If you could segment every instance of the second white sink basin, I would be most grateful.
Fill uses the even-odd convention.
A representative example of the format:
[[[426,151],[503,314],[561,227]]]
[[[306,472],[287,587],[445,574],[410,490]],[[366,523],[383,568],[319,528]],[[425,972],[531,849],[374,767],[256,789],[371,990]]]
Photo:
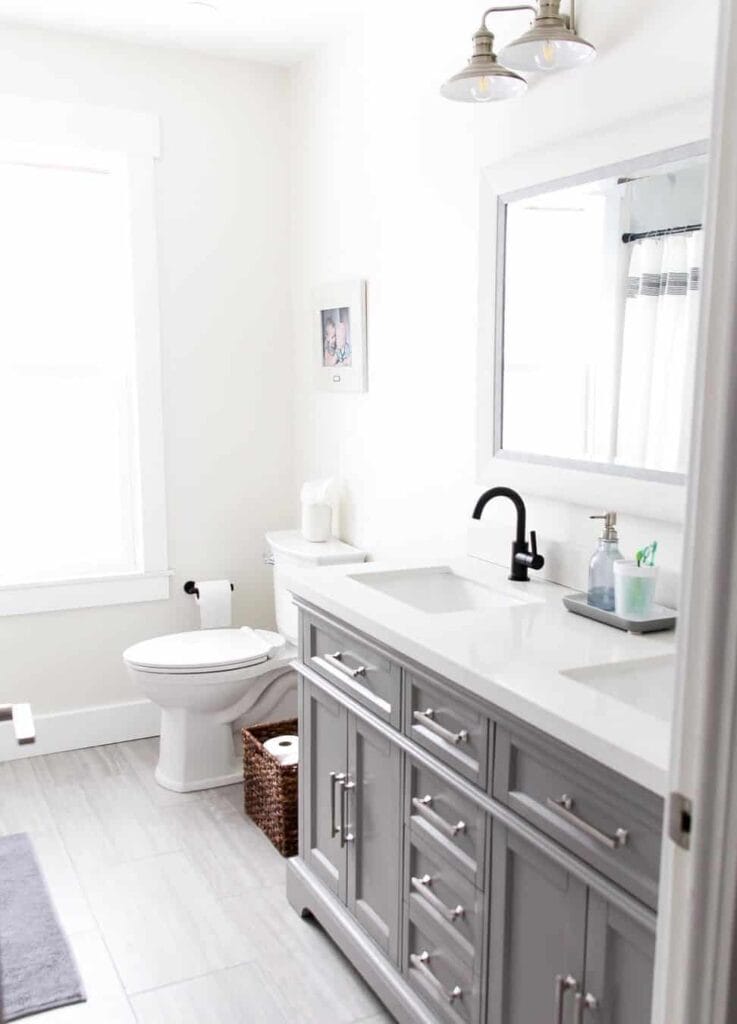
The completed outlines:
[[[358,573],[348,576],[352,580],[378,591],[419,610],[433,614],[452,613],[507,608],[534,603],[534,599],[489,587],[477,581],[455,573],[448,565],[400,570]]]
[[[661,655],[653,657],[564,670],[561,674],[596,689],[616,699],[654,716],[667,721],[671,719],[674,701],[675,655]]]

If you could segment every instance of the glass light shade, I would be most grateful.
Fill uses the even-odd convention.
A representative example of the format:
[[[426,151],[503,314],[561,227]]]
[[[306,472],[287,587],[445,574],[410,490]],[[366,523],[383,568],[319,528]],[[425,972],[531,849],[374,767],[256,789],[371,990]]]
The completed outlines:
[[[502,100],[521,95],[527,90],[527,84],[523,78],[494,62],[488,68],[470,67],[449,79],[441,88],[441,94],[448,99],[461,102],[482,103]]]
[[[506,46],[500,54],[500,59],[511,68],[522,71],[550,71],[570,69],[593,60],[596,55],[596,50],[592,45],[570,32],[561,33],[553,30],[548,37],[528,38],[541,30],[535,30]]]

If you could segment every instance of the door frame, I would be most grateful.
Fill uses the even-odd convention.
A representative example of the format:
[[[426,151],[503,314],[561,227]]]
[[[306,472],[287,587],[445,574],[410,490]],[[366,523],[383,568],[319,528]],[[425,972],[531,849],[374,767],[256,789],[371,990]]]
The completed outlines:
[[[734,121],[734,97],[737,93],[737,0],[721,0],[705,242],[704,281],[685,548],[684,583],[670,777],[670,790],[692,801],[691,831],[688,850],[666,837],[663,854],[653,1024],[730,1024],[737,992],[737,677],[737,335],[737,126]]]

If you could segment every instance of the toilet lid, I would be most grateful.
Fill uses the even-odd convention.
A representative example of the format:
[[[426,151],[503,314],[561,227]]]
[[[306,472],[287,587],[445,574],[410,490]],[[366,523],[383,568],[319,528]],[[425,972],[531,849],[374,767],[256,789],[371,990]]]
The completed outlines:
[[[129,664],[143,668],[173,671],[219,669],[245,667],[266,661],[274,646],[250,629],[227,628],[223,629],[197,630],[158,637],[137,643],[124,652],[124,658]]]

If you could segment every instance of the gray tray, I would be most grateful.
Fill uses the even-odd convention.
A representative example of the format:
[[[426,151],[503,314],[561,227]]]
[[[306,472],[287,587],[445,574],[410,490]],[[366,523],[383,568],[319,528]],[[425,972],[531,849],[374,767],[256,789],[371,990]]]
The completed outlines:
[[[567,609],[573,613],[581,615],[622,630],[634,633],[645,633],[675,629],[677,619],[677,612],[673,609],[654,604],[651,616],[646,619],[629,619],[621,617],[613,612],[606,611],[588,604],[586,592],[575,592],[564,596],[562,600]]]

